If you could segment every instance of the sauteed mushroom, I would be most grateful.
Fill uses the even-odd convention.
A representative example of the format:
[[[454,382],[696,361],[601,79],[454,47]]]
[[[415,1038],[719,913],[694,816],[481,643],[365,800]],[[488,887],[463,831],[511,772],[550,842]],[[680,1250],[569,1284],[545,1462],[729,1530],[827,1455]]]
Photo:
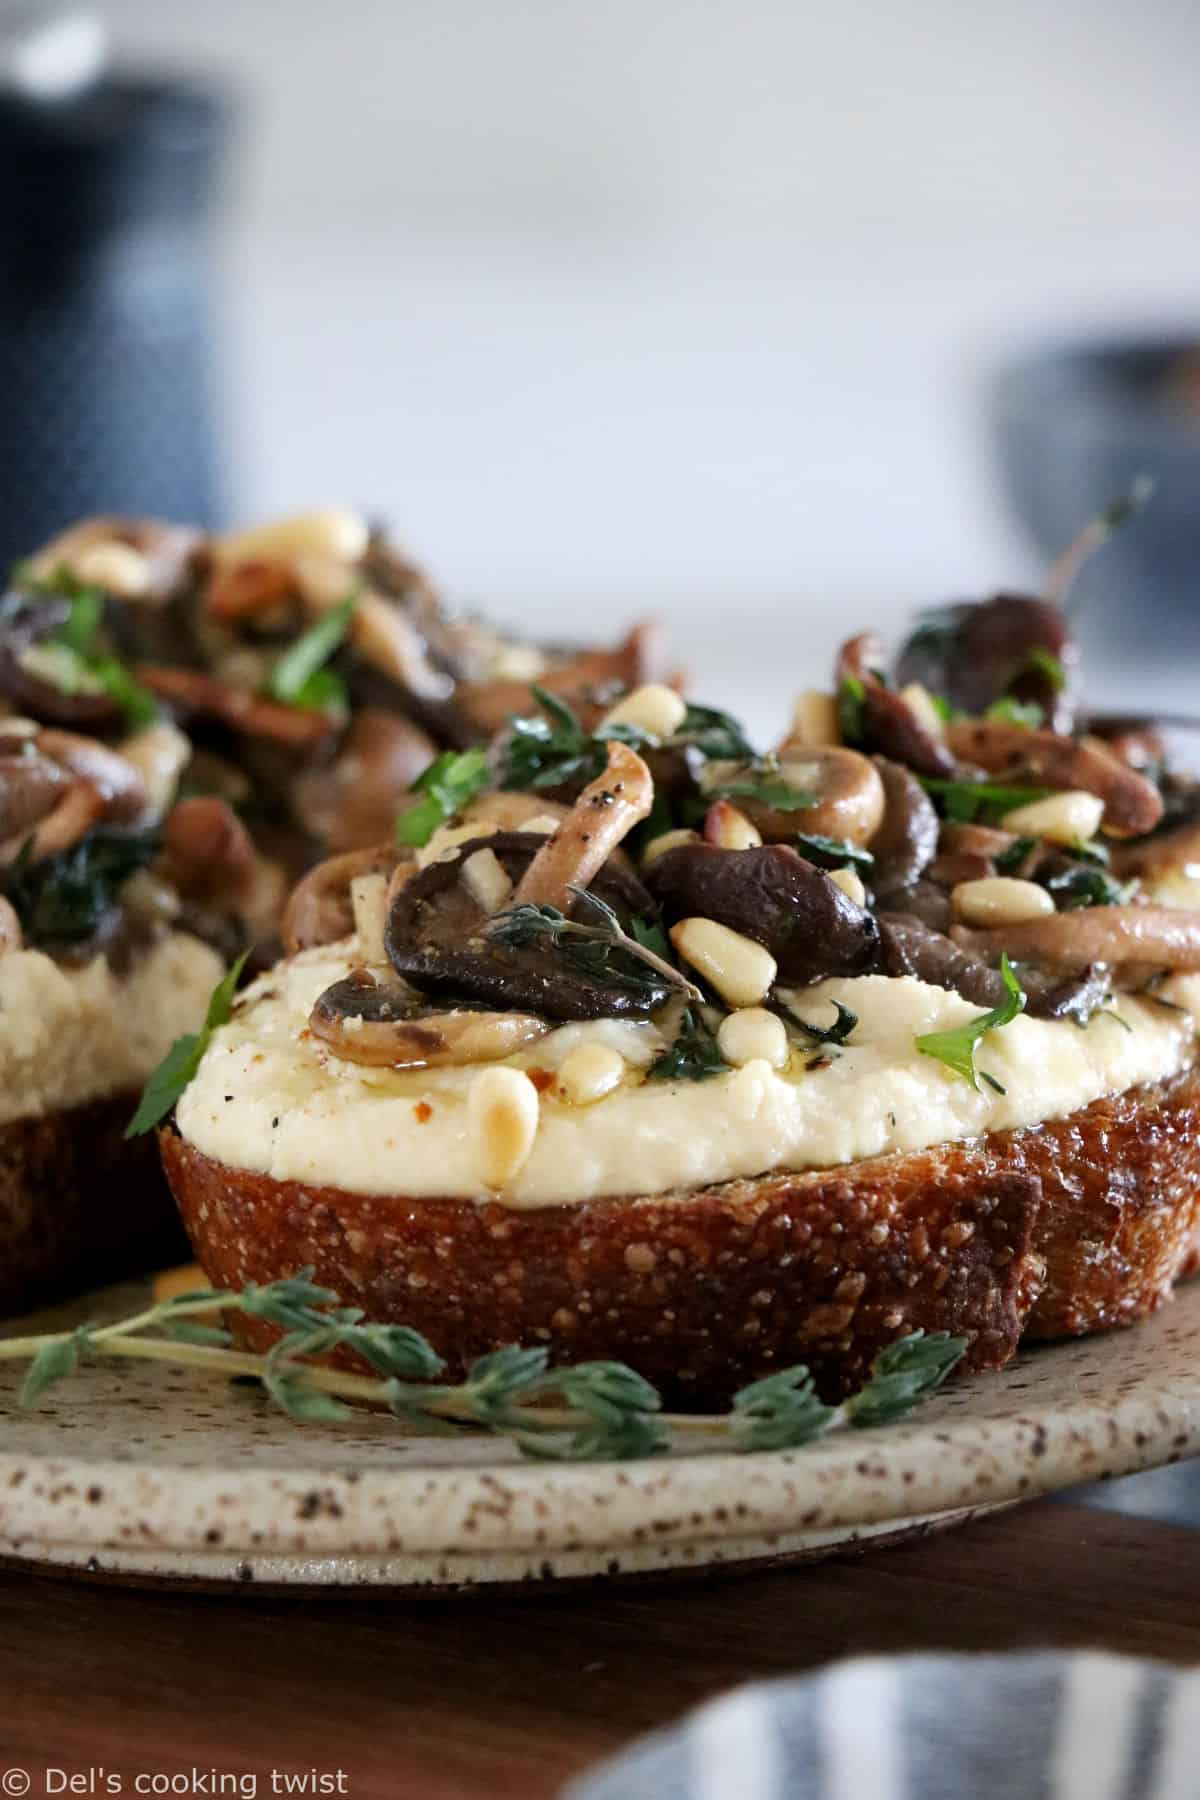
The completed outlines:
[[[883,757],[873,759],[881,782],[885,800],[882,822],[867,842],[873,859],[871,883],[878,900],[919,880],[938,851],[939,823],[936,811],[928,795],[908,769]]]
[[[616,686],[633,688],[660,678],[664,667],[662,629],[655,621],[636,624],[614,649],[585,650],[568,659],[554,663],[534,679],[548,691],[576,701],[593,690]],[[488,736],[501,730],[514,715],[529,713],[535,706],[528,679],[494,679],[459,683],[454,700],[477,731]]]
[[[1057,731],[1070,731],[1073,717],[1072,680],[1078,655],[1061,608],[1037,597],[1001,594],[985,601],[944,606],[925,615],[900,652],[895,675],[900,686],[915,682],[944,697],[956,709],[975,716],[1005,696],[1040,706],[1044,724]]]
[[[955,760],[946,747],[927,727],[900,693],[885,686],[881,676],[883,656],[880,641],[873,633],[864,633],[848,641],[841,649],[836,664],[836,685],[841,692],[849,679],[861,686],[862,747],[929,776],[942,776],[952,772]]]
[[[340,722],[330,713],[285,705],[220,680],[201,671],[157,665],[141,665],[136,672],[140,682],[184,714],[212,717],[248,736],[259,737],[299,751],[311,748],[336,731]]]
[[[1072,909],[1011,926],[977,930],[954,927],[954,939],[960,945],[990,957],[1006,950],[1010,957],[1042,959],[1065,969],[1103,963],[1113,967],[1132,965],[1179,970],[1200,970],[1200,915],[1181,909],[1134,905],[1112,905]]]
[[[776,844],[742,850],[726,850],[699,843],[667,850],[655,860],[647,874],[648,883],[670,920],[697,917],[713,920],[763,945],[775,958],[781,980],[801,986],[833,975],[858,975],[880,968],[880,934],[873,914],[850,899],[831,878],[786,845]]]
[[[308,769],[297,778],[294,789],[294,808],[297,818],[313,838],[335,854],[379,842],[391,831],[402,799],[411,785],[436,754],[433,739],[407,718],[366,706],[355,713],[333,761]]]
[[[382,874],[390,878],[415,871],[415,863],[400,861],[400,851],[392,844],[385,843],[328,858],[309,871],[294,888],[284,911],[280,929],[283,943],[288,954],[344,939],[352,933],[355,925],[350,883],[359,875]]]
[[[876,833],[884,816],[885,794],[880,775],[869,759],[856,750],[836,746],[817,749],[790,749],[786,742],[780,749],[779,779],[802,794],[812,795],[812,805],[788,810],[779,809],[750,795],[734,794],[734,804],[751,820],[766,841],[788,841],[800,833],[817,834],[863,845]],[[713,787],[737,787],[745,773],[737,764],[712,764],[709,779]]]
[[[1088,791],[1104,801],[1103,828],[1108,834],[1121,837],[1138,836],[1152,830],[1162,817],[1164,800],[1155,786],[1097,741],[1080,741],[1048,731],[992,720],[953,722],[947,729],[947,739],[954,752],[965,761],[1012,780],[1021,778],[1058,789]]]
[[[310,1012],[309,1029],[341,1059],[371,1066],[412,1067],[479,1063],[501,1059],[550,1030],[547,1021],[529,1014],[452,1008],[444,1011],[433,1010],[400,981],[379,983],[369,970],[358,968],[323,992]]]
[[[569,914],[575,901],[574,889],[587,888],[629,831],[650,813],[653,802],[653,780],[643,759],[627,746],[615,740],[607,744],[608,763],[603,773],[584,789],[556,831],[545,839],[522,878],[514,897],[514,904],[530,903],[554,906]]]

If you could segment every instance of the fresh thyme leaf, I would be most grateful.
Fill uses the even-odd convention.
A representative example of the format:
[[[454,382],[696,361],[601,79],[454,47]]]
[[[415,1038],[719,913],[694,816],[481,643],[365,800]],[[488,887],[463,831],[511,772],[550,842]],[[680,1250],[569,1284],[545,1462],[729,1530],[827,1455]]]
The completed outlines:
[[[941,1384],[961,1360],[969,1340],[942,1332],[928,1334],[918,1331],[885,1347],[874,1360],[870,1379],[862,1389],[844,1404],[850,1424],[860,1428],[885,1425],[903,1416]]]
[[[799,1448],[825,1434],[835,1422],[836,1409],[823,1403],[816,1394],[813,1379],[807,1367],[802,1365],[772,1375],[748,1385],[734,1395],[730,1420],[730,1428],[737,1448],[745,1452],[780,1450]]]
[[[1001,955],[1000,970],[1006,991],[1006,999],[994,1009],[980,1015],[960,1026],[937,1032],[918,1035],[915,1040],[918,1051],[939,1060],[978,1091],[978,1078],[975,1062],[975,1048],[980,1039],[990,1031],[1007,1025],[1025,1009],[1026,999],[1006,954]]]
[[[702,1080],[727,1072],[729,1067],[721,1054],[715,1038],[692,1007],[684,1011],[678,1032],[672,1044],[647,1070],[647,1079],[662,1080]]]
[[[176,1040],[147,1081],[137,1108],[124,1133],[127,1139],[143,1134],[153,1128],[171,1111],[196,1072],[215,1030],[228,1021],[231,1016],[235,991],[249,952],[245,950],[214,988],[209,1001],[205,1022],[198,1033],[186,1035]]]
[[[671,945],[660,923],[648,921],[637,915],[630,919],[629,929],[636,942],[642,947],[649,950],[667,962],[671,957]]]
[[[936,799],[940,799],[947,818],[956,822],[970,822],[984,815],[1002,815],[1015,808],[1047,798],[1054,790],[1045,787],[1019,786],[944,777],[919,776],[922,786]]]
[[[51,1386],[73,1374],[78,1367],[80,1352],[79,1334],[73,1333],[65,1337],[48,1339],[37,1351],[32,1360],[19,1393],[18,1404],[23,1408],[33,1408]]]
[[[357,600],[357,594],[352,594],[337,606],[332,608],[301,634],[275,664],[268,681],[268,692],[271,698],[288,705],[313,710],[333,711],[344,709],[346,700],[344,684],[326,665],[348,637]]]
[[[1044,719],[1043,709],[1035,702],[1022,701],[1011,695],[1005,695],[993,702],[983,715],[986,719],[1014,724],[1033,729],[1040,727]]]
[[[421,798],[397,819],[395,837],[401,845],[418,848],[427,844],[437,828],[464,808],[489,783],[490,773],[485,752],[478,747],[461,752],[447,751],[439,755],[412,785],[409,791]]]
[[[870,869],[874,863],[874,858],[870,851],[844,840],[813,833],[796,833],[791,841],[820,866],[842,867],[848,864],[863,869]]]
[[[837,712],[839,732],[843,742],[850,745],[860,742],[864,734],[865,685],[858,676],[846,676],[841,683],[837,697]]]
[[[656,928],[635,920],[627,933],[613,909],[591,890],[572,888],[580,903],[598,915],[600,923],[590,924],[570,918],[552,905],[527,903],[496,913],[485,927],[487,937],[510,948],[523,948],[536,943],[553,944],[590,972],[615,986],[666,987],[699,998],[699,991],[670,960],[669,946],[658,931],[658,942],[651,941]],[[632,969],[612,962],[612,953],[619,953],[635,965]]]
[[[344,1402],[325,1392],[306,1386],[302,1378],[275,1372],[267,1369],[261,1378],[263,1387],[277,1404],[296,1422],[304,1424],[318,1424],[341,1423],[354,1417],[354,1410]]]
[[[833,1000],[836,1017],[834,1024],[826,1029],[816,1026],[801,1018],[792,1006],[787,1008],[788,1016],[811,1040],[825,1044],[841,1045],[845,1043],[858,1023],[858,1015],[839,1001]]]
[[[152,861],[162,845],[157,830],[131,831],[97,827],[67,849],[33,862],[28,842],[0,878],[0,890],[11,903],[30,942],[42,947],[81,943],[92,937],[118,902],[120,890],[129,878]]]

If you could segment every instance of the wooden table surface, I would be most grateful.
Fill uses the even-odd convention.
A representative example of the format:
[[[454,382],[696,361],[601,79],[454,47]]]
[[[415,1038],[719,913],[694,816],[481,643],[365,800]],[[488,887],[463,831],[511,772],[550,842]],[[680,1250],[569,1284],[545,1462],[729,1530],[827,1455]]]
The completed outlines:
[[[136,1775],[213,1770],[245,1778],[242,1793],[272,1794],[271,1770],[343,1776],[324,1791],[415,1800],[541,1800],[591,1762],[736,1682],[801,1670],[850,1653],[923,1649],[996,1650],[1045,1645],[1093,1646],[1186,1663],[1200,1662],[1200,1535],[1178,1526],[1045,1501],[903,1547],[816,1565],[665,1585],[610,1584],[455,1599],[141,1591],[53,1579],[10,1569],[0,1574],[0,1770],[29,1770],[32,1794],[69,1791],[45,1767],[77,1774],[101,1768],[122,1783],[116,1791],[94,1775],[91,1791],[134,1793]]]

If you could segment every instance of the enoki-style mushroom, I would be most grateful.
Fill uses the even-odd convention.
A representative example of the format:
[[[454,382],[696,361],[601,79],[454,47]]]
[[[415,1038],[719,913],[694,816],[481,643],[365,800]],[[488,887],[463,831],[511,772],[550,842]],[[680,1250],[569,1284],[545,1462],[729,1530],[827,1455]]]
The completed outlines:
[[[401,981],[378,982],[370,971],[359,967],[320,994],[309,1016],[309,1030],[340,1059],[377,1067],[411,1067],[471,1064],[502,1059],[550,1030],[547,1021],[530,1014],[454,1008],[434,1011]]]
[[[1024,778],[1059,790],[1082,790],[1098,796],[1104,803],[1103,829],[1110,835],[1122,837],[1139,836],[1154,829],[1163,815],[1163,799],[1155,786],[1097,741],[1081,741],[1042,729],[1032,729],[1000,721],[976,720],[954,722],[947,727],[947,742],[958,757],[993,774]]]
[[[606,743],[608,762],[604,772],[584,789],[563,821],[536,854],[513,896],[513,904],[551,905],[568,914],[574,905],[577,889],[586,888],[632,828],[649,814],[653,803],[653,778],[644,760],[628,746],[615,740]]]
[[[992,958],[1005,950],[1011,958],[1042,960],[1066,968],[1079,968],[1098,963],[1116,967],[1133,965],[1176,970],[1200,970],[1200,914],[1173,908],[1132,905],[1115,905],[1073,909],[1012,926],[975,930],[954,926],[952,935],[957,944]]]

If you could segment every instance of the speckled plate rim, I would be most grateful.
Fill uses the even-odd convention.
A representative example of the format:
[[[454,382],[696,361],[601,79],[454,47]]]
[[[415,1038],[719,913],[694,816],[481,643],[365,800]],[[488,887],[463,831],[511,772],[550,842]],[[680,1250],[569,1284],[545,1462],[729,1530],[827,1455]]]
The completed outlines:
[[[979,1377],[939,1396],[909,1422],[869,1431],[838,1433],[801,1451],[760,1455],[686,1455],[638,1463],[553,1466],[515,1463],[349,1467],[269,1464],[238,1468],[0,1452],[0,1537],[35,1557],[38,1547],[128,1551],[221,1552],[288,1557],[518,1555],[635,1550],[650,1544],[681,1545],[853,1529],[1027,1498],[1070,1484],[1150,1468],[1200,1452],[1200,1287],[1193,1287],[1177,1305],[1131,1332],[1039,1350],[998,1375]],[[1015,1393],[1062,1376],[1074,1395],[1009,1411]],[[1164,1320],[1183,1326],[1184,1351],[1162,1336]],[[1088,1398],[1082,1382],[1109,1380],[1103,1399]]]

